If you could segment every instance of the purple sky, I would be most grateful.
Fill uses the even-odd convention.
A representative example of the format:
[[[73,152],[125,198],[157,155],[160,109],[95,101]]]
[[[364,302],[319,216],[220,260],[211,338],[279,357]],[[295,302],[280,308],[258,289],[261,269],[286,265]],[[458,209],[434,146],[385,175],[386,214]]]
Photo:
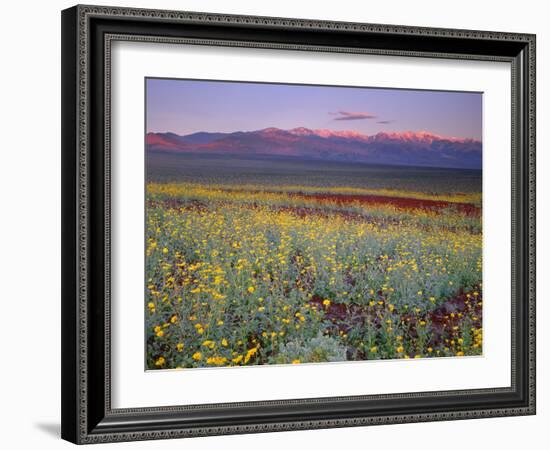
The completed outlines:
[[[285,129],[304,127],[313,129],[354,130],[370,135],[382,131],[427,131],[443,136],[482,139],[482,93],[365,88],[355,88],[211,81],[152,79],[146,79],[147,114],[147,132],[172,132],[183,135],[200,131],[219,132],[250,131],[270,127]]]

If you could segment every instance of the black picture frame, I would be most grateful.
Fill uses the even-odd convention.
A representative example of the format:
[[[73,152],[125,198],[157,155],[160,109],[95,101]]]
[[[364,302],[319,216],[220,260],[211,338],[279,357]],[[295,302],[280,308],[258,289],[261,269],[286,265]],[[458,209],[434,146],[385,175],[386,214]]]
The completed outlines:
[[[62,438],[78,444],[243,433],[492,417],[535,414],[535,35],[524,34],[244,16],[78,5],[62,12]],[[512,240],[512,382],[511,387],[453,391],[287,400],[244,403],[112,410],[110,396],[110,222],[110,129],[109,125],[110,77],[110,44],[115,40],[137,40],[172,43],[191,41],[197,44],[304,50],[496,61],[508,61],[512,68],[512,174]]]

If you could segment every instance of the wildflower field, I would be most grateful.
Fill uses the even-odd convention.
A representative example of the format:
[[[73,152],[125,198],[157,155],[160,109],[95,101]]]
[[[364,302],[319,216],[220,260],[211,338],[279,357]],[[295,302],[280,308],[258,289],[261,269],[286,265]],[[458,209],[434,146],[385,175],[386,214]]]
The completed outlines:
[[[482,235],[480,182],[471,184],[471,173],[444,176],[403,173],[384,179],[348,173],[342,168],[331,174],[326,169],[289,176],[250,175],[254,170],[228,174],[210,170],[207,177],[190,166],[184,176],[148,177],[146,196],[146,301],[146,360],[148,369],[235,366],[479,355],[482,351]],[[393,182],[408,178],[408,183]]]

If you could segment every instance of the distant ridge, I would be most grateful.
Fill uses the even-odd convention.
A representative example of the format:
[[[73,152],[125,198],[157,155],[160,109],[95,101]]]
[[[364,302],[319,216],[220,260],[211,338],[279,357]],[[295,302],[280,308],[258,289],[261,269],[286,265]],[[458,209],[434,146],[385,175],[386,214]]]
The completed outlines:
[[[146,134],[147,151],[184,153],[221,154],[243,156],[273,156],[314,160],[369,163],[394,165],[481,169],[482,155],[482,145],[480,140],[442,136],[425,131],[385,132],[369,135],[350,130],[346,131],[322,129],[314,130],[302,127],[286,130],[275,128],[267,128],[255,131],[224,133],[199,132],[182,136],[171,132]]]

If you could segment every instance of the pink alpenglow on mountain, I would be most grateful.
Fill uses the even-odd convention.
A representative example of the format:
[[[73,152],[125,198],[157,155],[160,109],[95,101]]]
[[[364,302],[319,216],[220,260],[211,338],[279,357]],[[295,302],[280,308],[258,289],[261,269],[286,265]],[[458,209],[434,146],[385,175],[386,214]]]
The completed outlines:
[[[358,163],[474,169],[481,169],[482,157],[482,143],[475,139],[441,136],[425,131],[382,132],[372,135],[368,135],[352,130],[307,129],[302,126],[288,130],[273,128],[266,128],[255,131],[240,131],[229,133],[218,133],[200,132],[182,136],[172,133],[148,133],[146,138],[147,150],[155,152],[169,152],[193,154],[233,155],[240,158],[244,157],[265,158],[298,158],[304,160],[319,160]]]

